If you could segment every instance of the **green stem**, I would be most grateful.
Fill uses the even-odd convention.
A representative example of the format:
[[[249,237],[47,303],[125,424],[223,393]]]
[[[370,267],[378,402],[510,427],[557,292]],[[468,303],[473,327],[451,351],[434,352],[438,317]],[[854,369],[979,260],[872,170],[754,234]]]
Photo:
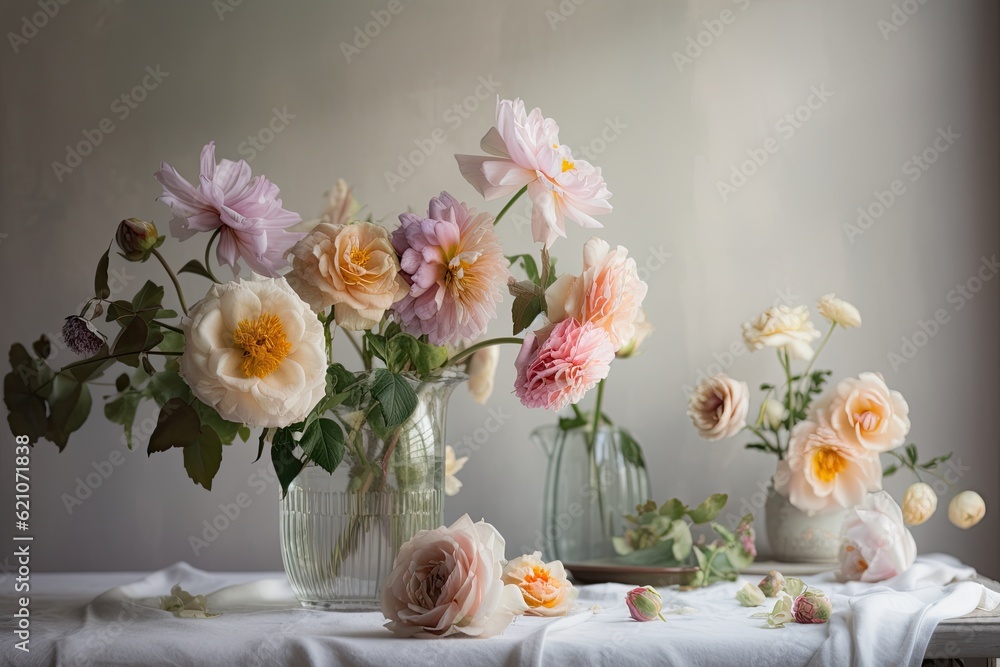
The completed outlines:
[[[783,357],[780,349],[778,355],[786,374],[786,407],[788,414],[785,424],[790,438],[790,433],[792,429],[793,412],[792,407],[793,395],[794,393],[792,384],[790,355],[786,350]],[[779,460],[783,457],[779,440]]]
[[[815,361],[824,348],[827,343],[830,339],[837,325],[834,321],[828,331],[810,360],[803,374],[799,387],[800,394],[808,380],[809,374],[814,365]]]
[[[220,283],[220,282],[212,270],[210,264],[210,251],[213,243],[220,234],[222,230],[222,226],[219,226],[212,234],[206,246],[204,258],[204,265],[207,272],[211,278],[215,283]]]
[[[111,354],[98,358],[93,357],[74,362],[63,367],[47,381],[39,386],[35,391],[36,393],[54,381],[55,377],[72,369],[97,362],[138,354],[138,352],[123,352],[125,353]],[[149,355],[172,356],[180,356],[183,352],[174,352],[149,350],[144,352]]]
[[[168,274],[175,288],[183,312],[186,316],[188,312],[184,296],[180,285],[177,276],[171,268],[158,250],[154,248],[151,253],[156,257]]]
[[[588,447],[590,459],[590,467],[595,476],[595,484],[597,491],[598,508],[600,514],[602,534],[606,533],[606,519],[605,515],[603,493],[599,471],[597,470],[596,453],[596,444],[597,436],[600,425],[600,419],[602,412],[602,405],[604,396],[605,380],[601,380],[598,384],[593,417],[591,428],[589,435]]]
[[[154,321],[154,323],[159,326],[174,332],[182,334],[184,333],[182,329],[158,320]]]
[[[486,340],[475,344],[457,353],[447,361],[446,365],[454,365],[459,363],[470,357],[479,350],[493,345],[506,344],[515,344],[522,345],[523,339],[516,337],[501,337]]]
[[[327,358],[328,363],[333,364],[333,352],[332,348],[333,338],[331,331],[331,324],[334,320],[335,316],[335,306],[331,306],[329,314],[323,323],[324,327],[324,334]]]
[[[778,455],[780,461],[783,459],[782,451],[780,447],[780,441],[777,445],[770,442],[765,435],[759,428],[748,425],[744,426],[756,435],[769,447],[770,447],[772,452]]]
[[[517,200],[518,198],[526,192],[528,186],[526,185],[515,194],[501,210],[494,220],[494,227]]]
[[[362,361],[364,362],[366,361],[364,352],[362,348],[354,337],[349,332],[345,332],[345,336],[350,343],[354,348],[359,355]],[[369,370],[366,366],[366,370]]]

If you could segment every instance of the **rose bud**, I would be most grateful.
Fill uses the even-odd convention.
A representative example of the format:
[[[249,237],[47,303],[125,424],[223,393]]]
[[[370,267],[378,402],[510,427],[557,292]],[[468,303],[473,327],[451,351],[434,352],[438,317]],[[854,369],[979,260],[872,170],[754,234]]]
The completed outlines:
[[[106,343],[107,339],[90,321],[82,317],[76,315],[67,317],[62,329],[62,336],[68,348],[80,357],[90,357],[96,354]]]
[[[792,614],[796,623],[805,624],[816,624],[828,622],[832,611],[831,601],[818,590],[808,590],[795,599],[792,606]]]
[[[911,526],[920,525],[929,519],[936,512],[937,502],[937,496],[932,487],[926,483],[918,482],[909,486],[904,495],[902,505],[902,513],[905,524]]]
[[[735,596],[737,601],[744,607],[752,607],[761,606],[767,597],[759,587],[748,582],[742,588],[737,591]]]
[[[785,583],[785,579],[781,573],[775,570],[770,570],[767,575],[758,585],[759,589],[763,592],[766,597],[772,598],[776,597],[784,589]]]
[[[968,490],[956,495],[950,502],[948,508],[948,515],[951,522],[959,528],[967,529],[979,523],[985,514],[986,508],[983,498],[976,492]]]
[[[806,589],[804,582],[801,579],[793,577],[787,577],[784,582],[784,592],[793,598],[797,597],[803,593]]]
[[[157,229],[153,223],[134,218],[122,220],[116,232],[115,240],[126,260],[137,262],[146,260],[151,250],[156,247],[159,237]]]
[[[666,621],[660,612],[662,606],[662,599],[659,593],[651,586],[633,588],[626,595],[626,602],[631,616],[634,620],[642,622],[651,621],[658,619]]]

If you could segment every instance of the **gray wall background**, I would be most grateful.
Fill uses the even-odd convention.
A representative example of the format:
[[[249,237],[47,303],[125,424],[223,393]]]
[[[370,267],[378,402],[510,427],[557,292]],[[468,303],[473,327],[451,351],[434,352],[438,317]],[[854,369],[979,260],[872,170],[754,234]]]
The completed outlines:
[[[688,2],[410,2],[349,59],[343,50],[389,2],[107,2],[67,3],[23,44],[1,46],[0,268],[4,318],[1,346],[51,332],[90,295],[92,268],[123,216],[153,219],[165,233],[169,215],[152,174],[163,159],[194,179],[201,145],[214,138],[220,157],[245,158],[279,185],[287,207],[313,218],[323,207],[322,195],[337,176],[350,180],[376,217],[387,221],[445,188],[479,208],[485,205],[458,174],[452,153],[477,153],[478,140],[493,122],[494,95],[519,96],[559,121],[565,143],[592,152],[614,194],[603,237],[625,245],[647,271],[649,319],[658,327],[640,361],[616,363],[609,388],[608,412],[635,431],[646,450],[657,498],[699,499],[716,490],[728,490],[735,506],[758,503],[774,462],[733,442],[700,442],[685,416],[685,385],[719,368],[754,385],[778,377],[772,354],[730,356],[742,322],[778,300],[810,304],[830,290],[858,305],[866,323],[860,330],[837,333],[822,361],[840,377],[877,369],[911,404],[912,433],[926,456],[955,450],[957,489],[975,488],[988,502],[987,519],[969,532],[951,526],[944,511],[913,531],[921,551],[950,551],[993,577],[999,576],[998,320],[1000,288],[995,269],[980,269],[998,252],[997,7],[995,2],[692,0]],[[61,454],[44,442],[31,455],[34,567],[39,570],[151,569],[183,559],[205,569],[279,569],[277,489],[250,444],[228,449],[213,493],[187,480],[178,451],[147,459],[142,446],[128,453],[118,430],[96,415]],[[463,512],[495,522],[517,554],[536,543],[546,461],[528,434],[553,416],[522,409],[512,394],[514,349],[505,349],[494,398],[482,409],[460,388],[452,402],[448,439],[460,447],[495,412],[506,416],[502,427],[475,451],[461,476],[466,487],[447,504],[448,520]],[[195,554],[188,540],[242,492],[253,501],[210,546]],[[781,147],[724,201],[716,184],[771,137]],[[57,176],[52,166],[105,117],[115,126],[72,172]],[[62,497],[117,451],[125,461],[69,514]],[[445,140],[393,191],[384,175],[437,130]],[[906,164],[949,129],[958,136],[915,181]],[[18,0],[0,10],[3,32],[20,33],[40,5]],[[849,227],[897,178],[906,188],[866,229]],[[564,269],[578,270],[585,231],[575,227],[554,247]],[[126,116],[117,98],[143,82],[147,66],[168,73]],[[530,247],[523,206],[501,229],[507,247]],[[275,111],[287,110],[288,122],[260,152],[243,142],[271,124]],[[159,267],[117,264],[119,282],[132,291]],[[1,449],[3,501],[12,503],[12,436]],[[177,262],[201,253],[200,241],[169,242],[163,251]],[[915,354],[894,368],[889,357],[916,336]],[[948,319],[928,338],[918,332],[940,309]],[[184,287],[193,301],[205,282],[184,276]],[[898,499],[909,480],[898,476],[887,483]],[[825,91],[809,113],[801,109],[814,89]],[[965,284],[978,290],[967,299],[953,291]],[[798,128],[780,121],[799,110]],[[675,58],[690,48],[691,63]]]

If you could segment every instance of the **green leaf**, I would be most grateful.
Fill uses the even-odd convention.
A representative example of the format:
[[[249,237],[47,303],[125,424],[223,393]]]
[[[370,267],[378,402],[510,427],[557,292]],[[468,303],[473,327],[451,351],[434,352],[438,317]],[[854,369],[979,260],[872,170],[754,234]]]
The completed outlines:
[[[168,330],[162,330],[163,338],[156,347],[159,351],[168,352],[183,352],[185,347],[185,340],[183,334]]]
[[[569,431],[586,426],[589,422],[585,416],[580,416],[574,417],[559,418],[558,423],[559,428],[563,431]]]
[[[134,390],[129,390],[121,393],[115,398],[104,405],[104,415],[110,422],[123,425],[127,446],[130,451],[133,447],[133,426],[138,407],[142,400],[142,394]]]
[[[527,278],[531,283],[540,284],[540,274],[538,270],[537,265],[533,256],[529,254],[520,254],[506,257],[512,266],[519,263],[525,272]]]
[[[415,392],[408,382],[400,376],[392,373],[386,369],[377,369],[372,372],[370,383],[372,397],[380,404],[386,428],[392,429],[402,425],[412,415],[417,405],[417,397]]]
[[[105,344],[95,355],[79,365],[74,367],[67,372],[80,382],[87,382],[96,379],[102,375],[104,371],[115,363],[115,359],[108,357],[109,352],[108,348]]]
[[[157,452],[166,451],[174,447],[184,448],[192,445],[199,439],[202,428],[201,420],[194,408],[181,398],[172,398],[162,407],[158,417],[157,425],[150,437],[147,449],[147,455]]]
[[[71,433],[79,429],[85,422],[89,415],[92,404],[92,400],[88,387],[66,372],[56,376],[52,384],[52,391],[48,399],[49,407],[48,425],[45,437],[59,447],[60,451],[65,448]]]
[[[204,277],[214,282],[214,279],[205,267],[202,262],[196,259],[192,259],[179,269],[178,273],[190,273]]]
[[[119,333],[114,342],[111,348],[113,355],[122,355],[132,353],[137,353],[146,350],[146,342],[149,337],[149,326],[146,321],[139,317],[133,317]],[[134,364],[127,364],[134,367],[138,367],[138,358],[136,355]]]
[[[201,424],[210,426],[217,434],[223,444],[227,445],[232,443],[235,439],[242,425],[238,423],[229,421],[220,416],[217,411],[196,398],[192,396],[190,403],[195,410],[199,418]]]
[[[131,305],[134,313],[141,314],[151,311],[154,315],[160,308],[164,294],[164,288],[156,284],[148,280],[132,299]]]
[[[251,430],[248,426],[244,425],[239,425],[237,431],[238,436],[242,442],[247,442],[250,438],[252,434]]]
[[[623,564],[635,566],[668,566],[676,563],[673,556],[673,546],[671,541],[662,541],[651,547],[633,551],[627,554],[618,557],[617,561]]]
[[[398,373],[403,372],[412,356],[413,345],[417,341],[409,335],[400,335],[388,340],[385,345],[385,360],[387,368],[393,373]]]
[[[385,362],[387,359],[386,342],[384,337],[370,332],[364,333],[364,337],[368,342],[368,346],[373,355]]]
[[[148,390],[158,405],[163,406],[172,398],[184,398],[186,403],[192,396],[190,389],[177,372],[177,363],[175,359],[171,359],[163,370],[152,375],[148,384]]]
[[[899,470],[899,465],[894,463],[886,467],[883,471],[882,475],[885,477],[891,476]]]
[[[747,449],[759,450],[764,451],[770,451],[770,447],[766,444],[761,442],[753,442],[743,445]]]
[[[512,307],[513,334],[516,335],[528,328],[535,319],[542,311],[542,299],[536,294],[521,294],[515,297]]]
[[[217,433],[210,427],[206,425],[201,428],[198,436],[194,442],[184,448],[183,458],[185,470],[193,481],[210,491],[212,487],[212,482],[221,465],[222,453],[222,444]]]
[[[693,544],[693,541],[690,527],[687,522],[681,519],[677,519],[672,522],[670,529],[663,538],[672,541],[671,549],[674,560],[678,562],[686,562],[690,556]]]
[[[703,524],[714,520],[724,507],[728,500],[728,495],[723,493],[711,495],[694,509],[688,511],[688,515],[694,524]]]
[[[629,432],[624,429],[619,429],[618,432],[620,439],[621,452],[625,462],[638,469],[645,469],[646,466],[641,447]]]
[[[4,376],[4,402],[8,410],[8,423],[13,434],[27,436],[32,445],[44,437],[47,429],[47,413],[45,401],[38,388],[52,377],[52,372],[44,362],[32,359],[25,348],[18,342],[10,347],[9,356],[11,371]]]
[[[102,255],[98,263],[95,275],[95,295],[97,299],[107,299],[111,293],[108,283],[109,257],[111,247],[110,244],[108,248]]]
[[[905,451],[910,463],[916,466],[918,458],[918,452],[915,444],[911,444],[906,445]]]
[[[124,391],[129,388],[130,384],[130,379],[128,373],[123,373],[116,378],[115,385],[116,389],[119,393]]]
[[[688,509],[678,498],[672,498],[661,505],[658,511],[660,515],[668,518],[672,521],[680,519]]]
[[[286,496],[288,487],[302,469],[304,464],[293,454],[294,444],[289,436],[281,437],[283,433],[286,433],[285,429],[280,429],[276,432],[271,449],[272,460],[282,491],[282,497]]]
[[[266,428],[262,430],[259,438],[257,455],[253,462],[254,464],[261,458],[263,450],[267,442],[267,436],[270,429]]]
[[[441,367],[447,362],[449,355],[446,347],[433,345],[416,339],[412,339],[410,355],[411,360],[416,368],[418,373],[422,376],[428,375],[435,370]]]
[[[332,420],[323,418],[315,421],[306,429],[299,443],[306,455],[314,462],[329,473],[333,473],[342,461],[344,454],[344,437],[340,426]]]

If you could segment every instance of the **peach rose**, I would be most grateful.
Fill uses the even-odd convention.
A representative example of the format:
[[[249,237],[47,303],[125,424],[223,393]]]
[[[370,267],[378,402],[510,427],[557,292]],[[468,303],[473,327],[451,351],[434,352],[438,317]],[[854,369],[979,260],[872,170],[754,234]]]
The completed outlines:
[[[293,270],[285,278],[317,314],[335,305],[336,323],[347,330],[368,330],[379,322],[387,309],[406,295],[408,287],[399,272],[399,263],[386,230],[378,225],[366,221],[346,225],[321,223],[291,249]]]
[[[622,245],[612,250],[609,244],[594,236],[584,245],[584,257],[583,272],[581,276],[563,274],[546,291],[547,315],[552,323],[558,323],[571,317],[582,323],[590,323],[607,331],[616,352],[636,335],[636,323],[640,316],[642,303],[647,293],[647,285],[639,278],[635,260],[628,257],[628,252]]]
[[[482,637],[498,636],[517,616],[528,610],[519,588],[502,582],[505,541],[493,526],[482,521],[474,524],[467,513],[449,527],[420,531],[400,548],[393,567],[381,590],[381,611],[388,620],[386,627],[399,637],[438,638],[458,634]]]
[[[744,427],[749,405],[749,390],[746,383],[734,380],[722,372],[702,382],[695,388],[689,399],[687,413],[702,438],[713,441],[734,436]]]
[[[787,497],[794,506],[810,514],[839,507],[846,508],[862,504],[869,493],[881,489],[882,470],[878,455],[841,440],[837,432],[826,426],[809,421],[802,421],[794,427],[791,434],[787,459],[780,462],[775,477],[775,490]]]
[[[566,615],[578,592],[568,580],[561,561],[556,560],[545,564],[541,558],[541,552],[537,551],[532,554],[519,557],[510,561],[504,569],[503,578],[504,583],[516,585],[520,590],[528,609],[524,614],[538,616],[559,616]]]
[[[809,319],[809,311],[804,305],[793,308],[783,305],[770,308],[750,322],[743,323],[743,336],[748,349],[752,351],[758,350],[766,346],[783,349],[793,358],[809,361],[815,353],[810,342],[822,336]]]
[[[901,394],[888,388],[881,374],[866,372],[855,378],[848,378],[840,382],[833,391],[818,400],[813,409],[814,421],[822,421],[835,431],[843,442],[856,444],[872,452],[880,453],[889,451],[903,444],[910,428],[907,403]]]

